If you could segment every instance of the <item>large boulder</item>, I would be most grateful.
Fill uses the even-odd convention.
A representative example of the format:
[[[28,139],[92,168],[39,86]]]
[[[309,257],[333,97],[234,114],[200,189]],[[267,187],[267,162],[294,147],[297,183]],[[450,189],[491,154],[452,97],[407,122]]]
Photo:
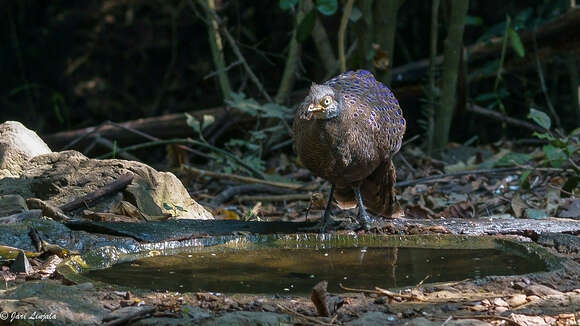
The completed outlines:
[[[18,175],[22,170],[25,163],[32,158],[39,155],[51,153],[50,149],[42,139],[37,134],[20,123],[15,121],[8,121],[0,124],[0,177],[4,175]]]
[[[171,173],[157,171],[143,163],[116,159],[104,160],[90,159],[77,151],[51,152],[38,136],[19,123],[8,122],[0,125],[0,134],[10,141],[1,142],[0,162],[5,162],[3,166],[4,173],[0,175],[0,195],[19,195],[25,198],[38,198],[57,207],[99,189],[126,174],[134,175],[132,183],[123,191],[98,201],[90,210],[100,212],[108,212],[112,206],[123,200],[132,203],[144,214],[154,219],[170,215],[177,218],[202,219],[213,219],[213,215],[192,199],[179,179]],[[19,135],[30,141],[41,142],[33,147],[18,139]]]

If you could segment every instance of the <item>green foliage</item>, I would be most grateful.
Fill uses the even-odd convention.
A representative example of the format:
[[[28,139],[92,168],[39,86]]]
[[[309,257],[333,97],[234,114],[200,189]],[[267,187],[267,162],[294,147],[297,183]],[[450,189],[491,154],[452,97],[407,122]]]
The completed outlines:
[[[293,113],[292,109],[276,103],[268,103],[261,105],[253,99],[246,98],[245,93],[232,93],[231,98],[226,100],[226,101],[231,107],[251,116],[262,118],[275,118],[283,120],[290,119],[293,117]]]
[[[547,114],[541,111],[531,108],[527,118],[529,118],[533,119],[539,126],[547,130],[549,130],[551,126],[551,120]]]
[[[508,32],[510,44],[511,46],[519,57],[524,57],[525,55],[525,50],[522,42],[517,32],[512,28],[508,28]]]
[[[294,7],[298,4],[298,0],[280,0],[279,3],[279,7],[283,10],[288,10]]]
[[[548,163],[555,168],[561,167],[565,161],[570,160],[576,153],[580,151],[580,128],[577,128],[571,132],[568,136],[556,137],[550,132],[551,120],[547,114],[541,111],[531,108],[528,117],[541,127],[547,130],[544,133],[534,132],[534,136],[542,140],[546,140],[550,143],[543,146],[542,150]],[[572,167],[580,173],[576,165],[572,165]]]
[[[318,11],[322,14],[328,16],[332,15],[337,11],[338,7],[338,0],[316,0],[315,5]]]
[[[363,16],[362,12],[358,7],[354,6],[353,6],[349,17],[350,21],[355,23]]]
[[[518,165],[522,165],[529,162],[532,158],[531,154],[512,152],[510,152],[498,160],[494,165],[496,167],[502,167]]]
[[[302,20],[298,26],[296,32],[296,38],[298,42],[303,42],[309,38],[311,34],[315,24],[316,20],[316,12],[313,8]]]
[[[264,147],[267,141],[273,137],[273,135],[288,134],[288,130],[286,120],[293,118],[293,110],[280,104],[270,103],[260,104],[256,100],[246,97],[244,93],[232,93],[230,99],[226,100],[228,105],[244,114],[257,118],[256,129],[247,131],[248,139],[243,139],[235,138],[228,141],[225,145],[226,149],[236,157],[242,160],[242,162],[256,170],[263,172],[265,169],[265,163],[262,158]],[[225,173],[235,173],[239,168],[239,164],[231,157],[213,153],[214,161]],[[279,120],[280,123],[266,127],[260,128],[261,119],[272,119]]]
[[[483,25],[483,19],[480,17],[467,15],[465,21],[465,25],[469,25],[478,26]]]

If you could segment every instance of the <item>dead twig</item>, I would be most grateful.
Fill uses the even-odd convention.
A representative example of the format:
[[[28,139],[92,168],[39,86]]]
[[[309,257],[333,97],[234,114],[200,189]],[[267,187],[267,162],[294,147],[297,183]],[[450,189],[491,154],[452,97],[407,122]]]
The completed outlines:
[[[532,42],[534,49],[537,70],[540,82],[541,89],[546,101],[546,103],[551,114],[554,119],[556,125],[559,130],[563,130],[558,114],[556,112],[554,107],[548,94],[543,72],[539,57],[536,36],[536,32],[535,27],[532,32]]]
[[[499,112],[488,109],[474,104],[469,104],[471,105],[467,105],[467,110],[471,112],[476,113],[500,121],[516,126],[523,127],[530,130],[543,133],[547,131],[546,130],[534,124],[518,119],[507,116]]]
[[[404,187],[424,183],[430,183],[442,180],[451,177],[455,177],[469,175],[482,174],[486,174],[505,173],[517,171],[524,169],[524,167],[508,167],[510,168],[487,169],[474,170],[466,171],[462,171],[445,174],[431,176],[418,179],[398,182],[394,185],[397,187]]]
[[[126,174],[121,176],[116,180],[104,186],[103,187],[80,198],[78,198],[59,207],[62,212],[69,212],[82,207],[91,203],[107,195],[115,193],[123,189],[133,181],[134,175],[130,174]]]
[[[203,3],[199,2],[200,4],[207,13],[212,16],[217,23],[221,32],[225,37],[230,46],[231,46],[234,53],[248,74],[250,78],[264,97],[268,102],[273,102],[272,98],[268,94],[262,84],[256,76],[242,54],[235,40],[232,36],[227,29],[223,20],[215,11],[207,6]],[[190,6],[194,5],[190,2]]]
[[[238,185],[229,187],[214,197],[209,204],[212,206],[216,207],[223,203],[240,194],[254,193],[257,192],[263,192],[279,194],[286,194],[289,190],[283,188],[275,187],[270,186],[262,184],[245,184],[243,185]]]
[[[313,194],[307,193],[305,194],[298,194],[276,195],[252,195],[240,196],[236,198],[239,201],[260,201],[275,202],[290,201],[309,200]]]
[[[185,165],[181,167],[187,172],[192,173],[196,175],[203,176],[207,176],[216,178],[225,179],[246,183],[250,183],[267,185],[275,187],[296,190],[315,190],[315,187],[312,185],[307,185],[296,183],[290,183],[271,181],[249,177],[241,176],[239,175],[222,173],[199,169],[192,166]]]

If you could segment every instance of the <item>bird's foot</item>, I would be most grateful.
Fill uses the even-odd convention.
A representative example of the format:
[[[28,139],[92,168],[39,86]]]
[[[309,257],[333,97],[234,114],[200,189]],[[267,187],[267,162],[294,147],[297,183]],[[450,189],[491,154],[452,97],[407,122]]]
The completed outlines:
[[[373,218],[366,212],[367,211],[363,209],[359,211],[358,219],[359,225],[359,226],[366,231],[368,231],[371,229],[371,225],[373,221]]]

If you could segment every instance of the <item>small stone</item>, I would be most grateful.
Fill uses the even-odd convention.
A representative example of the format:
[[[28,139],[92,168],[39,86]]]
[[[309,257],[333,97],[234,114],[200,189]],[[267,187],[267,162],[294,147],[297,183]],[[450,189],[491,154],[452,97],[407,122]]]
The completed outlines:
[[[481,304],[485,306],[490,306],[491,304],[489,300],[487,299],[485,299],[481,301]]]
[[[521,305],[527,302],[526,298],[528,297],[524,294],[516,294],[514,295],[513,295],[507,299],[507,303],[508,303],[510,307],[516,307]]]
[[[10,268],[12,273],[21,273],[30,274],[34,271],[29,261],[24,252],[24,251],[20,250],[14,262],[12,263]]]
[[[491,302],[496,306],[503,307],[507,307],[509,306],[507,302],[501,298],[496,298]]]
[[[488,308],[483,305],[479,304],[477,305],[476,305],[469,307],[470,310],[475,311],[484,311],[488,309]]]
[[[540,297],[535,295],[530,295],[532,296],[528,296],[527,299],[530,302],[532,302],[537,301],[542,299]]]
[[[509,310],[509,308],[502,306],[498,306],[494,308],[495,312],[500,313],[500,314],[508,310]]]
[[[517,290],[522,290],[526,288],[527,286],[528,285],[524,282],[517,282],[515,283],[514,283],[512,287]]]

